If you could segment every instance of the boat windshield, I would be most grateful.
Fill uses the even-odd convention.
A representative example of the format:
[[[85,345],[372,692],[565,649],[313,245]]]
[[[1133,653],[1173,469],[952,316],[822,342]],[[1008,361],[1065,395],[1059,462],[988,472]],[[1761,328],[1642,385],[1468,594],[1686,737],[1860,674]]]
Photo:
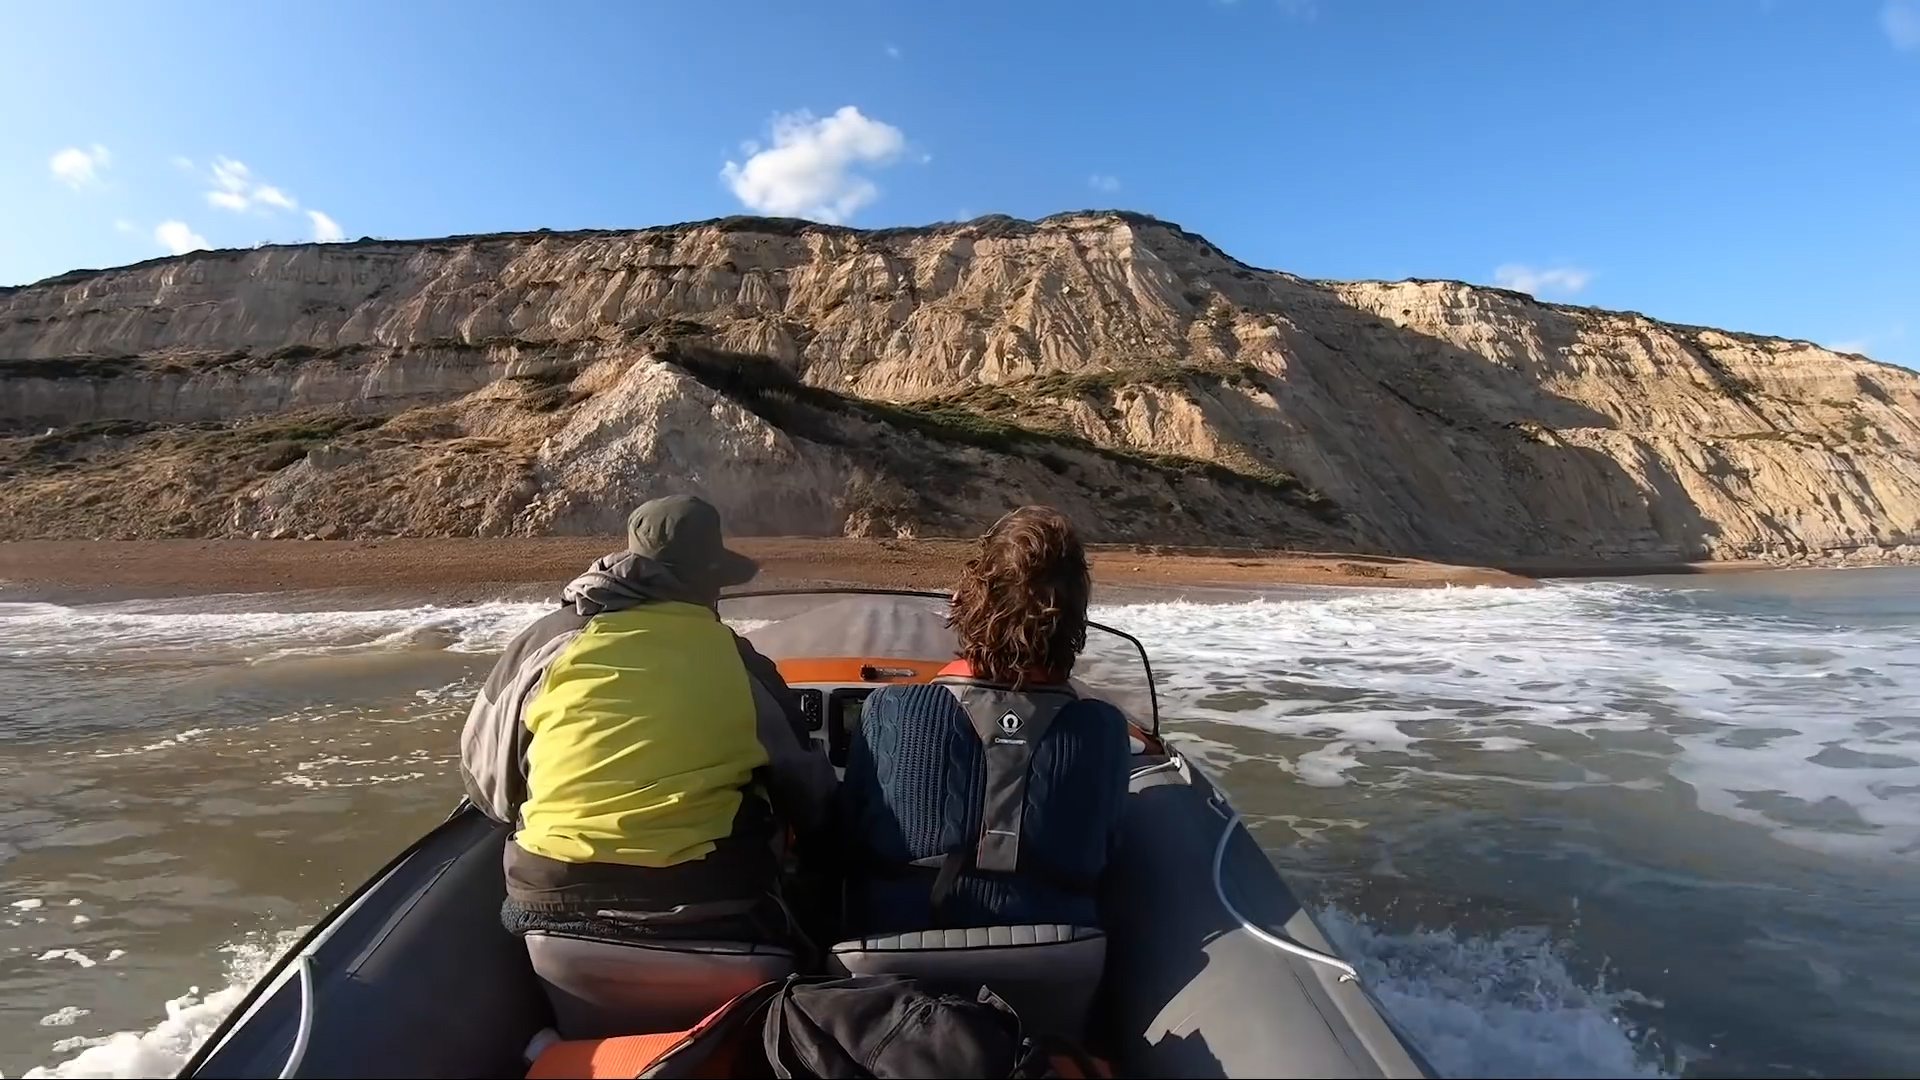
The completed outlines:
[[[944,623],[949,599],[943,594],[869,590],[757,591],[722,597],[717,608],[721,616],[762,653],[777,662],[821,658],[851,658],[946,663],[957,656],[957,639]],[[1073,681],[1084,696],[1096,697],[1117,706],[1137,727],[1158,733],[1157,701],[1147,654],[1137,639],[1117,629],[1090,622],[1086,648],[1073,670]]]

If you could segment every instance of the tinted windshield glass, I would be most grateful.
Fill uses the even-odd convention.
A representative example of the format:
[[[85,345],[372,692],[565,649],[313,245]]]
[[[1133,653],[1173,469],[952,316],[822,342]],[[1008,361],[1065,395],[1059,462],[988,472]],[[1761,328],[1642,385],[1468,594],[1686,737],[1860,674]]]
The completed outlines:
[[[1157,733],[1157,717],[1148,664],[1140,647],[1130,639],[1096,626],[1089,626],[1086,649],[1075,666],[1072,679],[1081,689],[1083,696],[1098,697],[1113,704],[1138,726]]]
[[[807,657],[861,657],[945,661],[957,656],[957,641],[945,624],[946,598],[911,594],[826,592],[733,595],[719,601],[719,614],[761,652],[775,661]],[[1157,728],[1148,667],[1141,651],[1132,641],[1103,627],[1089,626],[1087,646],[1072,674],[1082,693],[1111,702],[1142,728]]]

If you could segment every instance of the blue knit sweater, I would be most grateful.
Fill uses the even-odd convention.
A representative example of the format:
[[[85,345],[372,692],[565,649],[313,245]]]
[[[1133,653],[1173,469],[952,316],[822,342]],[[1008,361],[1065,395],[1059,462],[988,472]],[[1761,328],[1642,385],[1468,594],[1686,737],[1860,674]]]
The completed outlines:
[[[1099,926],[1095,898],[1046,883],[1064,878],[1098,881],[1118,836],[1130,765],[1125,719],[1111,704],[1088,699],[1066,707],[1033,751],[1021,831],[1020,874],[963,873],[946,907],[944,925],[959,927],[1041,922]],[[893,865],[936,856],[977,842],[984,805],[985,764],[983,747],[953,693],[938,685],[910,685],[878,689],[865,702],[860,731],[852,741],[841,791],[843,822],[862,859]],[[848,897],[856,931],[868,934],[931,928],[931,872],[862,876],[856,868]]]

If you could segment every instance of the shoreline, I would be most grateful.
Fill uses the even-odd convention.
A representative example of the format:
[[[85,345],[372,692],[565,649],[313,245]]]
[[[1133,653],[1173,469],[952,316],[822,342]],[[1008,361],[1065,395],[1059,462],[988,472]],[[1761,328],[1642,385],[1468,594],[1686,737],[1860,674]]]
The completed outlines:
[[[242,593],[349,590],[389,593],[545,592],[555,589],[599,556],[623,546],[616,537],[550,537],[498,539],[398,539],[339,541],[164,540],[142,541],[24,541],[0,543],[0,602],[98,601]],[[1490,568],[1363,554],[1243,551],[1139,545],[1091,545],[1088,553],[1099,592],[1187,587],[1250,591],[1273,587],[1324,586],[1411,588],[1462,586],[1532,587],[1534,576]],[[975,547],[972,540],[915,540],[824,538],[739,538],[728,543],[761,562],[762,570],[751,588],[791,588],[847,586],[948,590]]]
[[[329,541],[205,539],[189,540],[0,542],[0,602],[90,602],[229,594],[354,591],[378,595],[545,596],[599,556],[622,547],[618,537],[567,536],[530,538],[442,538]],[[1535,587],[1543,579],[1742,573],[1835,566],[1900,565],[1908,561],[1841,559],[1785,563],[1762,560],[1601,564],[1540,560],[1488,567],[1368,554],[1106,544],[1088,546],[1097,593],[1190,588],[1246,593],[1297,587],[1419,588],[1458,586]],[[860,539],[832,538],[737,538],[729,543],[762,563],[752,588],[860,587],[949,590],[975,545],[964,539]]]

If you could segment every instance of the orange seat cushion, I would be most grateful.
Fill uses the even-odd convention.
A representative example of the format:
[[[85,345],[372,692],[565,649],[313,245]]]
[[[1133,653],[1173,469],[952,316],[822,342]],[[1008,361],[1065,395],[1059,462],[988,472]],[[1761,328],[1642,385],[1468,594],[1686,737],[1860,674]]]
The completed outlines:
[[[527,1073],[527,1080],[562,1080],[636,1077],[664,1053],[687,1036],[688,1031],[611,1037],[603,1039],[562,1041],[553,1044],[543,1051]]]
[[[1050,1056],[1050,1062],[1056,1075],[1067,1080],[1106,1080],[1115,1076],[1113,1069],[1104,1059],[1082,1054],[1055,1054]]]

